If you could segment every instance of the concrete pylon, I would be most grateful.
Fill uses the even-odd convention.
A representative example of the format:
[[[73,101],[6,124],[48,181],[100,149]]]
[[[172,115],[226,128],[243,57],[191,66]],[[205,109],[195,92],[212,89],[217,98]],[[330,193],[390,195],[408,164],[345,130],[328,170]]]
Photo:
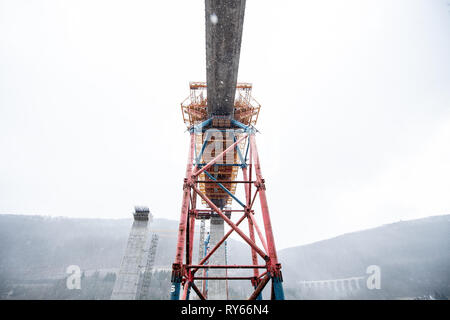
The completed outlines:
[[[201,219],[200,222],[199,246],[198,262],[200,265],[200,261],[204,258],[206,253],[205,250],[205,244],[206,230],[205,219]],[[196,280],[195,283],[199,289],[203,292],[204,292],[204,280]],[[199,299],[197,295],[194,294],[192,297],[193,300]],[[198,273],[202,275],[204,275],[203,274],[205,270],[199,270]]]
[[[144,245],[146,244],[148,236],[148,223],[152,217],[148,208],[144,207],[135,207],[135,212],[133,213],[134,219],[128,240],[126,251],[118,274],[115,283],[111,297],[111,300],[136,300],[139,282],[141,270],[143,264],[144,250]]]
[[[208,289],[207,294],[209,300],[227,300],[227,282],[222,280],[208,280]],[[212,248],[223,238],[224,234],[224,220],[219,216],[211,216],[210,221],[210,248]],[[225,250],[225,246],[223,243],[213,254],[209,260],[209,265],[226,265]],[[209,269],[208,273],[208,277],[226,277],[226,269]]]
[[[239,63],[246,0],[229,0],[225,1],[211,0],[205,0],[206,59],[208,108],[208,116],[216,115],[220,115],[232,117],[234,110],[234,104]]]

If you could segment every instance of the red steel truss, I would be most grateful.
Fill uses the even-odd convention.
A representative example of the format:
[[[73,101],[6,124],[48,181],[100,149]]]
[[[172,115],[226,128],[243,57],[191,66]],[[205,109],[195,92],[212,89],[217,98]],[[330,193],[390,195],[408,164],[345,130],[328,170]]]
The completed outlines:
[[[203,132],[214,123],[214,119],[209,119],[190,128],[190,145],[183,187],[183,194],[175,261],[173,265],[172,276],[171,299],[188,299],[191,289],[202,299],[207,299],[193,281],[198,280],[249,280],[254,289],[253,293],[249,296],[250,300],[261,298],[261,293],[269,281],[272,280],[271,293],[271,299],[284,299],[282,280],[281,265],[278,260],[272,227],[266,195],[265,181],[262,174],[255,136],[256,131],[251,124],[243,124],[235,120],[229,121],[231,129],[239,130],[239,137],[223,151],[219,153],[207,163],[202,163],[196,155],[196,133]],[[216,213],[229,225],[230,229],[216,245],[212,247],[199,263],[193,264],[193,248],[195,221],[209,216]],[[232,233],[238,234],[250,247],[251,257],[251,265],[212,265],[208,263],[210,258]],[[244,159],[242,155],[239,162],[238,157],[234,156],[232,165],[237,166],[242,172],[243,180],[237,180],[230,176],[222,175],[230,179],[215,178],[207,171],[219,165],[220,161],[230,154],[240,153],[239,146],[242,142],[247,144],[247,152]],[[241,205],[242,210],[228,210],[219,208],[211,197],[212,193],[202,192],[200,184],[218,186],[230,197]],[[230,276],[218,277],[206,277],[204,273],[198,271],[209,268],[242,269],[253,269],[253,276],[243,277]],[[226,187],[233,184],[243,185],[246,200],[241,201]],[[259,226],[255,218],[257,203],[256,198],[258,198],[263,225]],[[246,219],[249,231],[245,232],[239,226]],[[258,264],[258,256],[262,258],[264,264]],[[207,208],[200,208],[201,202],[205,203]],[[256,237],[261,244],[257,244]],[[197,201],[199,197],[203,201]]]

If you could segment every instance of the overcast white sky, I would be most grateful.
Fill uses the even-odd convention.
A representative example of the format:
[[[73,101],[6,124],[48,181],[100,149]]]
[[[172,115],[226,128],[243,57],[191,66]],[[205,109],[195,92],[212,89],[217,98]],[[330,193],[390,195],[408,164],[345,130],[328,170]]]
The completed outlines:
[[[247,0],[238,80],[254,83],[253,95],[262,105],[258,127],[261,132],[257,139],[278,248],[308,243],[345,233],[396,221],[450,213],[450,6],[448,0],[369,0],[273,1]],[[189,136],[182,122],[179,104],[188,94],[188,81],[205,80],[204,1],[108,1],[42,1],[0,0],[0,213],[34,214],[77,217],[128,218],[135,204],[148,205],[156,217],[178,220]]]

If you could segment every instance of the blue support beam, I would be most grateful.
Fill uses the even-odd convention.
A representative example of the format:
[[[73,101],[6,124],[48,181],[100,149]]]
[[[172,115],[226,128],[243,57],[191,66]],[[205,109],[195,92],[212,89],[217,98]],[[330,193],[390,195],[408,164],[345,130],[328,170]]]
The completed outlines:
[[[201,159],[201,158],[203,155],[205,149],[207,145],[208,141],[210,137],[210,135],[211,134],[207,133],[205,140],[203,144],[199,155],[197,156],[196,157],[196,164],[198,164]],[[195,147],[194,149],[196,149]]]
[[[233,125],[242,129],[244,129],[244,132],[254,133],[256,131],[253,126],[249,126],[245,125],[242,123],[234,119],[232,119],[231,122]]]
[[[273,277],[272,279],[272,283],[274,295],[274,299],[277,300],[285,300],[284,291],[282,283],[282,279],[279,277]]]
[[[175,279],[172,283],[170,295],[170,299],[173,300],[179,300],[180,296],[181,279]]]
[[[212,118],[210,118],[197,125],[190,128],[190,132],[196,132],[194,133],[201,132],[202,132],[204,127],[205,127],[211,124],[212,120]]]
[[[236,145],[236,149],[242,165],[241,167],[243,168],[247,167],[246,161],[245,160],[242,154],[238,145]],[[235,142],[237,141],[236,137],[233,132],[233,141]]]
[[[217,182],[216,183],[217,185],[228,194],[244,208],[245,208],[245,205],[236,197],[224,186],[221,183]],[[217,181],[211,174],[206,171],[204,171],[205,173],[211,180],[216,181]]]
[[[231,164],[219,164],[215,163],[215,164],[212,165],[215,166],[236,166],[241,167],[244,165],[240,164],[235,164],[237,163]],[[200,168],[207,165],[207,163],[201,163],[197,164],[198,167]]]
[[[247,163],[248,155],[249,148],[250,144],[250,137],[248,137],[247,140],[247,146],[245,156],[245,163]]]

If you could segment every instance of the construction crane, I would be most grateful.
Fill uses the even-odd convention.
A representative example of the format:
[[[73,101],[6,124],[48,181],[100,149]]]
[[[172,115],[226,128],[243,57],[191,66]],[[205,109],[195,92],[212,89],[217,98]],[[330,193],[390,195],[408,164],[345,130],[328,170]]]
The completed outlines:
[[[261,107],[251,94],[252,88],[251,83],[238,83],[237,78],[245,8],[245,0],[205,0],[206,57],[206,82],[190,82],[190,95],[181,104],[183,119],[190,133],[190,143],[183,188],[183,193],[175,260],[172,267],[171,299],[189,299],[191,289],[202,299],[227,299],[227,283],[231,280],[249,280],[253,288],[253,293],[249,296],[250,300],[262,298],[262,291],[271,279],[271,299],[284,300],[283,282],[280,264],[278,260],[267,200],[265,181],[262,175],[255,137],[256,131],[255,127]],[[228,265],[224,243],[233,232],[237,234],[249,245],[251,262],[247,265]],[[194,264],[192,257],[195,223],[199,219],[208,219],[210,226],[208,249],[198,263]],[[231,269],[253,270],[253,276],[229,276],[226,270]],[[256,196],[259,200],[264,236],[255,216]],[[195,280],[201,280],[208,283],[207,295],[197,287]],[[236,195],[237,184],[243,186],[245,199],[239,199]],[[245,219],[248,223],[248,234],[238,227]],[[231,228],[228,232],[223,232],[225,223]],[[258,264],[258,256],[264,260],[263,264]],[[237,180],[238,173],[242,174],[243,180]],[[232,209],[233,204],[238,205],[240,209]],[[256,243],[257,234],[260,244]]]

